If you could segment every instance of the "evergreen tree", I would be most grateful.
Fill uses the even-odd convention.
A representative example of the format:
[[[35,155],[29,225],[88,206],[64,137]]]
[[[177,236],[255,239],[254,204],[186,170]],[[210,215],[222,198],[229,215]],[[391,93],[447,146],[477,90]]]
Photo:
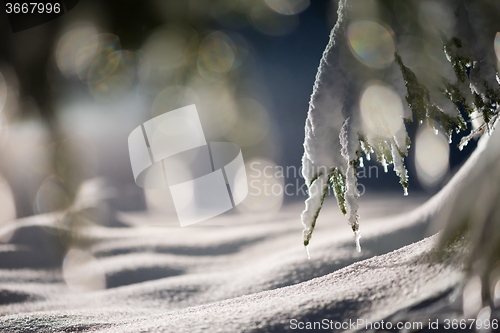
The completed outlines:
[[[447,135],[450,143],[454,132],[463,134],[459,147],[463,147],[474,137],[483,136],[476,151],[459,173],[434,200],[438,203],[438,210],[429,213],[433,223],[443,228],[442,243],[447,244],[467,233],[472,245],[469,260],[470,273],[479,275],[483,282],[484,300],[492,300],[489,288],[500,276],[490,277],[500,256],[500,210],[495,204],[500,197],[498,167],[500,160],[499,134],[493,132],[499,115],[500,92],[498,66],[500,59],[500,2],[492,0],[469,1],[465,0],[415,1],[340,0],[338,10],[338,19],[322,57],[311,96],[305,128],[304,154],[302,159],[304,175],[310,193],[301,219],[304,226],[304,246],[309,243],[328,188],[332,186],[341,211],[346,214],[355,236],[358,252],[360,234],[358,216],[356,168],[373,153],[387,172],[387,165],[392,164],[406,195],[409,181],[404,161],[410,147],[410,140],[404,124],[415,120]],[[398,96],[407,103],[398,108]]]

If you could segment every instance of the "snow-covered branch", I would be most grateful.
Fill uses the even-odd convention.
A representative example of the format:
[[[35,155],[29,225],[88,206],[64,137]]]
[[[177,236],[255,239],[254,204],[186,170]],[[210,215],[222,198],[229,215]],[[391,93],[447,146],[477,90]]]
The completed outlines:
[[[333,187],[341,211],[345,214],[349,213],[349,223],[359,242],[359,226],[357,210],[357,167],[364,155],[367,160],[373,152],[387,173],[387,164],[392,164],[407,195],[408,175],[404,161],[411,144],[404,123],[414,121],[426,123],[437,131],[441,128],[450,139],[453,133],[468,130],[467,121],[475,123],[475,127],[461,142],[461,148],[473,137],[491,131],[499,116],[500,91],[494,40],[500,28],[494,9],[498,10],[498,4],[491,1],[448,1],[433,2],[433,8],[423,8],[430,4],[411,0],[408,5],[417,8],[413,16],[424,10],[442,14],[429,16],[428,21],[417,23],[410,34],[400,21],[389,26],[376,13],[368,17],[363,2],[339,0],[338,19],[331,33],[329,42],[322,56],[311,96],[305,129],[304,154],[302,160],[304,177],[309,190],[309,197],[301,217],[304,228],[304,245],[308,245],[329,186]],[[408,51],[404,41],[412,39],[416,32],[423,44]],[[429,60],[423,66],[412,58]],[[395,16],[400,14],[393,8]],[[482,122],[477,126],[479,117]]]

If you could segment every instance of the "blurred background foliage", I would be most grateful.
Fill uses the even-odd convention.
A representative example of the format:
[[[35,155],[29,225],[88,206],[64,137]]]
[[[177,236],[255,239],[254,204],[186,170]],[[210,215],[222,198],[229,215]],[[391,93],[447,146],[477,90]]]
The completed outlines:
[[[208,141],[231,141],[242,147],[247,166],[258,160],[260,167],[293,166],[298,171],[303,150],[304,122],[318,64],[337,16],[337,0],[192,0],[186,1],[86,0],[60,18],[40,26],[13,34],[4,13],[0,13],[0,154],[2,210],[1,221],[78,206],[99,205],[99,217],[105,225],[119,224],[114,217],[114,210],[131,211],[146,209],[174,213],[168,191],[142,190],[133,182],[126,141],[131,130],[152,117],[185,105],[196,103]],[[446,61],[439,38],[430,27],[438,21],[445,30],[454,20],[441,1],[392,1],[365,0],[352,1],[359,23],[351,29],[349,53],[355,56],[338,59],[363,86],[367,80],[391,79],[397,71],[381,71],[380,68],[397,68],[391,52],[397,48],[408,66],[422,74],[424,81],[432,83],[433,77],[444,70]],[[455,140],[448,151],[440,141],[436,146],[450,156],[435,173],[440,176],[429,184],[417,176],[418,163],[426,165],[425,156],[415,163],[415,152],[409,152],[410,189],[436,192],[449,177],[449,170],[462,163],[475,144],[471,144],[459,155]],[[295,175],[288,178],[270,180],[275,183],[294,184],[294,196],[274,195],[251,197],[242,208],[247,211],[277,210],[284,200],[304,199],[305,192],[298,191],[304,180]],[[397,177],[377,171],[377,176],[360,180],[370,190],[400,190]],[[98,196],[82,183],[97,176],[102,180],[90,184],[101,189]],[[81,199],[82,193],[90,193],[100,204]],[[409,133],[413,139],[419,129],[418,124],[410,124]],[[369,53],[382,44],[387,54]],[[405,87],[395,88],[402,99]],[[434,140],[423,132],[422,140]],[[381,166],[371,160],[366,166]]]
[[[300,163],[303,116],[317,63],[332,23],[325,18],[335,9],[333,3],[319,1],[313,9],[309,0],[189,1],[80,1],[76,8],[60,18],[40,26],[14,34],[10,31],[7,18],[3,13],[0,22],[0,95],[2,102],[2,171],[6,196],[9,188],[15,199],[13,205],[6,200],[4,221],[12,218],[13,210],[20,217],[62,209],[75,202],[82,181],[102,176],[111,190],[107,202],[113,209],[128,210],[145,209],[147,200],[150,206],[166,206],[160,193],[143,193],[133,182],[129,165],[126,138],[131,129],[148,119],[181,106],[196,103],[208,141],[230,141],[242,146],[246,161],[259,157],[271,163]]]

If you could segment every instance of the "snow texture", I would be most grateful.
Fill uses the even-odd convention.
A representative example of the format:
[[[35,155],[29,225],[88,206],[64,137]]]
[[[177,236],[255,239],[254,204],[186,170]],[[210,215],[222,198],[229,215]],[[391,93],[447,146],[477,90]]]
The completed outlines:
[[[326,319],[344,321],[360,318],[377,321],[436,296],[459,284],[463,276],[460,263],[454,260],[435,262],[432,255],[435,236],[413,244],[423,238],[427,227],[426,208],[407,214],[411,209],[421,203],[423,198],[389,197],[383,200],[373,198],[365,202],[365,214],[377,218],[365,221],[363,253],[356,253],[348,246],[352,241],[351,232],[342,222],[341,214],[332,208],[325,208],[325,215],[335,222],[318,234],[311,248],[311,260],[307,259],[302,248],[296,242],[298,226],[292,221],[300,209],[298,205],[288,206],[275,216],[220,216],[203,226],[184,228],[175,227],[175,221],[164,227],[140,227],[158,217],[142,214],[126,215],[121,218],[140,226],[125,228],[106,228],[90,224],[81,231],[79,249],[96,259],[82,264],[81,276],[101,272],[105,279],[105,289],[82,291],[68,286],[63,280],[62,259],[67,249],[61,239],[57,214],[41,216],[20,220],[0,230],[3,237],[11,239],[0,246],[0,326],[2,332],[202,332],[257,332],[292,331],[289,320],[296,319],[301,321]]]
[[[447,243],[450,236],[466,222],[497,228],[484,213],[471,222],[465,213],[475,209],[487,210],[498,202],[498,188],[489,176],[500,177],[497,166],[500,161],[500,132],[494,131],[492,137],[484,136],[473,154],[453,178],[439,193],[423,204],[425,198],[397,196],[361,197],[360,213],[372,218],[364,221],[362,254],[351,250],[351,231],[342,221],[342,216],[333,206],[326,206],[322,217],[335,223],[322,223],[313,243],[308,246],[312,254],[309,261],[297,241],[299,227],[293,222],[301,207],[297,205],[286,206],[276,215],[223,215],[196,227],[178,228],[174,219],[160,227],[145,227],[158,221],[165,223],[165,217],[146,214],[121,215],[121,219],[133,228],[106,228],[88,222],[73,239],[78,241],[69,246],[65,236],[69,231],[61,221],[61,214],[42,215],[16,221],[0,230],[0,301],[0,324],[3,332],[171,332],[270,332],[293,331],[289,320],[307,321],[363,319],[371,321],[427,320],[439,316],[460,316],[460,309],[450,313],[436,310],[437,299],[449,305],[449,295],[460,291],[465,276],[463,247],[445,246],[442,260],[436,260],[441,252],[434,249],[437,242]],[[82,290],[64,282],[67,261],[62,261],[69,248],[77,249],[93,260],[76,263],[84,282],[103,278],[103,289]],[[430,224],[439,229],[441,221],[447,223],[443,233],[423,240]],[[487,241],[499,243],[497,238]],[[468,200],[471,196],[479,200]]]
[[[357,188],[357,179],[356,160],[351,161],[351,157],[349,153],[348,128],[350,118],[347,118],[344,122],[339,137],[342,146],[341,153],[345,160],[347,165],[346,176],[346,183],[345,198],[349,214],[349,223],[355,235],[355,242],[357,251],[361,252],[360,242],[359,241],[360,237],[358,217],[358,213],[359,205],[357,201],[359,197],[359,192]]]

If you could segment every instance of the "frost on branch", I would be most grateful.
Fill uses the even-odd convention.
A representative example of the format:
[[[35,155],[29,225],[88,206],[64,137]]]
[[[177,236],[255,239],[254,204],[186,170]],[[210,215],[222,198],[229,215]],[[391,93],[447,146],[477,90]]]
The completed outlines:
[[[461,148],[473,137],[490,132],[499,115],[500,92],[496,58],[493,46],[495,24],[487,17],[492,5],[486,1],[473,2],[464,0],[436,2],[444,13],[449,13],[453,19],[445,21],[438,15],[426,26],[414,26],[410,36],[399,26],[390,27],[375,23],[381,19],[375,16],[370,20],[365,7],[376,1],[339,0],[338,19],[331,33],[329,42],[322,56],[311,96],[305,129],[304,154],[302,159],[304,176],[308,189],[309,197],[301,217],[304,228],[304,245],[308,245],[323,203],[331,185],[341,211],[345,215],[350,214],[348,219],[358,244],[359,239],[357,167],[373,153],[386,171],[392,163],[406,196],[408,185],[408,175],[404,161],[410,146],[410,140],[405,127],[405,122],[425,123],[436,131],[442,130],[448,137],[451,144],[453,133],[468,130],[467,122],[474,123],[471,132],[461,140]],[[369,49],[357,50],[364,35],[356,32],[364,27],[370,27],[364,34],[379,30],[382,41],[376,57],[392,47],[395,51],[385,63],[365,57]],[[418,45],[407,51],[400,40],[414,40],[415,33],[424,43],[433,38],[427,45]],[[427,71],[423,71],[420,62],[411,58],[426,59],[432,63]],[[410,6],[415,6],[415,14],[424,3],[409,1]],[[436,53],[429,57],[430,48]]]
[[[360,235],[358,217],[358,210],[359,206],[357,200],[359,196],[359,192],[357,188],[357,160],[351,160],[348,151],[349,151],[348,144],[348,132],[347,130],[350,117],[344,121],[339,137],[341,145],[342,146],[341,153],[347,164],[345,187],[345,192],[344,196],[349,212],[349,223],[355,235],[356,250],[361,253],[361,249],[359,241]]]

